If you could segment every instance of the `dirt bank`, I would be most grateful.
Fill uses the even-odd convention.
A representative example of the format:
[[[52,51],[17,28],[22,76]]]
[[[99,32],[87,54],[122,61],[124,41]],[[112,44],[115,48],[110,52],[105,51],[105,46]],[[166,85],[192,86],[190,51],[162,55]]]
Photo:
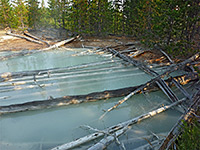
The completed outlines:
[[[118,45],[124,43],[130,42],[134,42],[136,40],[133,38],[117,37],[113,37],[112,36],[108,37],[83,37],[73,42],[66,45],[66,47],[74,48],[87,47],[87,46],[100,47],[113,46]],[[13,51],[24,50],[24,49],[28,50],[45,48],[47,46],[44,44],[42,45],[28,41],[24,39],[17,38],[12,36],[6,35],[6,31],[2,30],[0,30],[0,51],[4,51],[6,50]],[[54,32],[56,34],[50,33],[52,34],[44,32],[46,31],[41,32],[35,31],[31,31],[30,33],[35,36],[39,37],[39,38],[44,40],[50,43],[50,45],[52,45],[56,42],[69,38],[70,37],[65,36],[65,38],[63,35],[58,38],[56,38],[58,33]]]
[[[112,46],[116,48],[114,49],[121,52],[125,50],[130,49],[130,46],[126,46],[127,43],[134,43],[135,46],[132,48],[132,52],[125,53],[123,53],[132,57],[133,51],[137,51],[141,50],[146,52],[145,53],[141,53],[136,59],[152,63],[159,63],[168,62],[168,61],[164,55],[158,50],[151,50],[143,45],[133,37],[127,37],[123,36],[119,37],[115,36],[99,37],[95,36],[91,37],[87,36],[86,37],[82,37],[72,42],[65,45],[65,47],[73,48],[92,47],[104,47]],[[37,50],[48,47],[45,43],[43,45],[31,42],[24,39],[19,38],[7,35],[5,30],[0,30],[0,51],[10,51],[31,50]],[[53,29],[47,29],[45,30],[29,30],[29,33],[41,39],[46,41],[51,45],[52,45],[59,41],[70,38],[70,34],[65,31],[67,30]],[[23,32],[13,31],[19,34],[23,35]],[[180,61],[177,59],[175,59],[175,61]]]

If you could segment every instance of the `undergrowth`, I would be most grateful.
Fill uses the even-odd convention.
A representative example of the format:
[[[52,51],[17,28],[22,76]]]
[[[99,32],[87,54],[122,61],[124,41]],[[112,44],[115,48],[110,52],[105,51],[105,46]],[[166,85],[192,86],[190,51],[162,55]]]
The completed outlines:
[[[182,135],[181,133],[175,143],[175,147],[174,147],[170,150],[176,150],[174,149],[183,150],[199,150],[200,148],[200,124],[197,120],[196,118],[192,123],[189,124],[185,122],[183,122],[183,130]]]

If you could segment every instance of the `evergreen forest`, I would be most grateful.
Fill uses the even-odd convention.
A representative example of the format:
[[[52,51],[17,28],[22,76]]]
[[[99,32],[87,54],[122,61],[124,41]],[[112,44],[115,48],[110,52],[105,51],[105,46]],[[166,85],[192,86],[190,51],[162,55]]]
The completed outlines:
[[[111,35],[135,37],[150,47],[157,47],[165,49],[169,52],[176,52],[186,54],[185,52],[192,51],[197,51],[199,47],[198,41],[200,29],[200,4],[199,0],[48,0],[47,6],[45,5],[44,0],[41,3],[37,0],[0,0],[0,26],[2,29],[7,27],[23,30],[30,28],[34,29],[45,28],[61,28],[66,30],[75,34],[94,36],[106,36]]]

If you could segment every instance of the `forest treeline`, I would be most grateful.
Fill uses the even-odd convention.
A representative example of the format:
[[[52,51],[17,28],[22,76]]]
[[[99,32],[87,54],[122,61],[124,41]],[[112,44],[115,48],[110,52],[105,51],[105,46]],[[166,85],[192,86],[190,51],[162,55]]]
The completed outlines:
[[[184,52],[191,49],[195,44],[195,38],[200,31],[200,4],[199,0],[48,0],[48,7],[44,7],[44,0],[39,4],[38,0],[0,0],[0,26],[3,28],[7,27],[20,29],[33,28],[47,28],[51,27],[58,28],[63,28],[73,33],[88,35],[99,35],[103,36],[112,34],[117,35],[123,35],[136,37],[150,46],[158,46],[167,50],[170,51]]]

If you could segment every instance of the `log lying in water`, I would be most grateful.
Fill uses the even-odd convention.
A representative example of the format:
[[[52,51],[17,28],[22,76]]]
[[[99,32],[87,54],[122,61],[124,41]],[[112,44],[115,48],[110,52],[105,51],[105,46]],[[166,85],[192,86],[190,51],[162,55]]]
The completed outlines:
[[[200,91],[199,89],[195,95],[194,95],[192,99],[192,103],[191,105],[185,113],[181,116],[176,124],[171,130],[168,134],[164,141],[161,144],[159,149],[162,150],[169,149],[170,147],[178,137],[178,136],[181,132],[181,127],[183,127],[183,120],[187,122],[190,122],[190,117],[191,119],[194,112],[195,114],[198,110],[198,108],[200,104]]]
[[[54,98],[46,100],[36,101],[29,102],[20,104],[16,104],[5,106],[0,106],[0,114],[12,113],[19,112],[27,111],[32,110],[36,110],[54,107],[64,106],[72,104],[77,104],[85,102],[90,102],[99,100],[103,100],[115,97],[120,97],[124,96],[128,94],[132,91],[139,89],[137,93],[139,93],[141,90],[146,91],[146,90],[150,91],[159,90],[158,86],[157,88],[155,82],[152,82],[155,80],[151,80],[144,84],[139,86],[125,88],[121,89],[113,90],[107,90],[107,91],[91,93],[86,95],[68,96],[66,96],[58,98]],[[183,85],[193,80],[197,80],[197,76],[189,77],[186,75],[182,76],[175,77],[175,79]],[[168,82],[169,84],[173,81],[169,78],[169,79],[165,81]]]
[[[169,98],[172,102],[178,101],[178,99],[174,93],[168,85],[162,78],[167,75],[183,66],[188,65],[188,62],[193,61],[200,58],[200,53],[198,53],[195,55],[191,57],[187,60],[178,64],[175,64],[162,74],[160,75],[151,69],[147,67],[141,63],[135,60],[133,60],[126,56],[120,53],[113,49],[107,49],[112,53],[113,53],[124,60],[142,69],[151,75],[155,76],[154,77],[151,81],[146,83],[147,85],[143,85],[130,93],[116,104],[112,107],[111,107],[105,111],[105,113],[99,118],[101,119],[109,112],[116,108],[121,104],[128,100],[128,99],[134,95],[138,92],[145,88],[148,84],[150,84],[153,82],[155,82],[159,87]]]
[[[140,62],[136,60],[132,59],[129,57],[123,54],[122,54],[114,49],[108,48],[107,50],[114,54],[115,55],[119,57],[125,61],[126,61],[138,67],[142,70],[149,74],[150,75],[154,77],[158,77],[159,74],[150,68],[147,67],[147,66]],[[162,78],[161,78],[156,81],[156,82],[160,88],[168,97],[172,102],[177,101],[178,99],[171,89],[168,86],[163,80]],[[120,105],[124,101],[136,93],[134,92],[133,92],[129,94],[125,99],[120,102]],[[107,110],[109,111],[112,109]],[[115,108],[117,107],[112,107]]]
[[[26,76],[47,75],[53,73],[58,73],[71,70],[76,69],[84,68],[94,66],[100,65],[113,63],[117,62],[121,62],[118,60],[108,60],[110,61],[105,61],[95,62],[87,63],[79,65],[66,67],[59,68],[55,68],[39,70],[28,71],[16,72],[10,72],[0,73],[0,82],[8,81],[8,80],[16,78],[21,78]]]
[[[185,101],[185,99],[173,103],[169,105],[162,107],[147,113],[141,115],[137,117],[124,122],[118,124],[110,127],[104,130],[102,131],[104,132],[96,132],[94,133],[78,139],[69,143],[64,144],[60,146],[58,146],[52,149],[53,150],[64,150],[73,148],[80,145],[98,138],[102,136],[107,132],[109,134],[111,134],[111,136],[108,136],[103,139],[99,142],[90,148],[90,150],[102,149],[106,148],[109,144],[115,140],[114,135],[119,136],[125,132],[128,126],[130,126],[138,122],[156,115],[169,109],[172,107],[177,105]]]
[[[107,146],[108,146],[116,139],[115,136],[118,137],[123,134],[127,131],[128,126],[130,126],[145,119],[149,118],[154,116],[171,108],[172,107],[177,105],[180,104],[186,100],[187,99],[184,99],[180,100],[171,104],[157,109],[147,113],[141,115],[126,122],[121,123],[122,128],[119,130],[118,130],[112,134],[104,138],[100,141],[88,149],[89,150],[102,150],[107,148]]]

